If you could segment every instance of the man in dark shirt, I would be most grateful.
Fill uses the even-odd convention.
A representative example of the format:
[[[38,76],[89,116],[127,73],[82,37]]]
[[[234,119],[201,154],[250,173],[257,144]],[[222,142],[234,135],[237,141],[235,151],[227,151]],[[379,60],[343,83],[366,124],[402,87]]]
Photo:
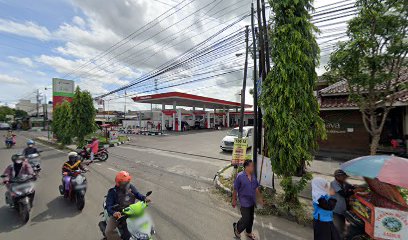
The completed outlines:
[[[259,188],[259,184],[254,174],[254,165],[252,161],[249,160],[244,162],[244,171],[240,172],[237,176],[234,182],[234,188],[232,202],[232,206],[235,208],[237,204],[237,194],[238,196],[241,207],[240,209],[242,217],[238,222],[233,224],[234,233],[237,238],[240,238],[240,234],[246,229],[246,234],[249,239],[255,239],[255,235],[252,233],[252,229],[254,218],[254,211],[256,203],[256,196],[258,195],[261,203],[263,204],[263,199],[260,193]]]
[[[115,230],[118,226],[116,220],[121,217],[121,212],[117,212],[112,208],[116,205],[119,205],[119,208],[122,209],[127,207],[132,204],[137,200],[143,201],[150,202],[150,199],[138,192],[138,191],[134,185],[130,184],[131,179],[132,179],[129,173],[125,171],[122,171],[116,174],[115,180],[116,186],[108,190],[108,194],[106,200],[106,209],[110,218],[108,220],[106,229],[105,233],[107,240],[119,240],[121,239]]]
[[[351,185],[347,182],[348,175],[344,171],[339,169],[335,171],[334,175],[335,179],[330,184],[330,186],[335,192],[334,198],[338,201],[333,211],[333,221],[340,235],[341,239],[343,239],[345,235],[346,229],[346,223],[345,214],[347,210],[347,203],[349,199],[354,193],[355,187]]]

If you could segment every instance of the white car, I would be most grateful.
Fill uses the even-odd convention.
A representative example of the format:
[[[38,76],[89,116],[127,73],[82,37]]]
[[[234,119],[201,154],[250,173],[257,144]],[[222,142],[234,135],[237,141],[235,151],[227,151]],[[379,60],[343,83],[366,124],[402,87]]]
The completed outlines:
[[[239,132],[239,128],[234,128],[223,138],[221,142],[220,147],[223,151],[232,151],[233,149],[234,143],[234,139],[237,138],[238,138]],[[253,143],[253,126],[245,126],[247,127],[243,127],[243,137],[247,137],[248,139],[248,148],[251,148]]]

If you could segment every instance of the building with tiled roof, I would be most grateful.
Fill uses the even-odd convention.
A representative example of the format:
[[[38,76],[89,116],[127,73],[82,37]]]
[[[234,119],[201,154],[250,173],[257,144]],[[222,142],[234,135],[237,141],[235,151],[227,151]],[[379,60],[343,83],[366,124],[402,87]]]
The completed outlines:
[[[325,120],[328,136],[327,140],[320,143],[320,152],[326,152],[327,156],[344,153],[346,155],[360,155],[369,153],[370,137],[364,126],[361,113],[356,103],[352,102],[349,98],[349,88],[346,80],[342,80],[319,90],[317,94],[321,112],[321,116]],[[379,151],[387,153],[398,153],[405,151],[406,141],[408,138],[408,91],[405,87],[408,82],[408,71],[405,71],[396,82],[398,86],[398,91],[390,96],[395,98],[394,107],[388,115],[381,138]],[[396,140],[401,144],[396,148],[391,148],[391,140]],[[379,86],[377,90],[383,90],[385,86]]]

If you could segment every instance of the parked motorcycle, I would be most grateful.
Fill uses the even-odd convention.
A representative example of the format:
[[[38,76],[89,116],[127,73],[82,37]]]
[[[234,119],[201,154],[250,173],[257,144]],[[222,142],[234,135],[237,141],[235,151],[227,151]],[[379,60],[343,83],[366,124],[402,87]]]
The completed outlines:
[[[72,172],[67,176],[70,176],[68,187],[68,189],[64,188],[65,183],[63,177],[62,183],[59,187],[60,194],[63,195],[70,200],[75,202],[78,210],[82,211],[85,205],[85,195],[87,188],[87,180],[85,176],[83,175],[86,171],[81,170],[77,170]]]
[[[156,231],[155,233],[153,222],[149,214],[145,210],[149,206],[145,201],[140,201],[134,204],[133,204],[126,208],[122,209],[117,205],[113,206],[114,211],[122,212],[122,216],[118,220],[117,218],[118,226],[117,230],[120,236],[124,240],[153,240],[152,235],[155,235]],[[102,217],[102,221],[99,222],[99,227],[104,237],[107,224],[109,217],[108,213],[106,209],[106,201],[103,205],[104,211],[100,214]],[[152,191],[149,191],[146,195],[146,197],[151,195]]]
[[[30,211],[32,207],[35,193],[34,186],[35,176],[29,176],[27,175],[22,177],[10,179],[7,186],[8,190],[5,195],[6,199],[6,203],[11,207],[17,210],[21,219],[25,223],[27,223],[30,217]],[[1,175],[1,178],[5,178],[5,175]]]
[[[15,146],[15,142],[13,138],[12,137],[8,137],[7,139],[6,137],[5,144],[7,149],[11,148],[14,144]]]
[[[41,170],[41,162],[40,155],[37,153],[34,154],[31,154],[27,155],[28,162],[29,162],[33,169],[37,176]]]
[[[106,148],[99,148],[97,153],[94,155],[94,159],[98,160],[105,161],[109,158],[108,151]],[[81,158],[83,160],[89,160],[90,158],[90,153],[85,146],[80,152],[79,150],[78,154]]]

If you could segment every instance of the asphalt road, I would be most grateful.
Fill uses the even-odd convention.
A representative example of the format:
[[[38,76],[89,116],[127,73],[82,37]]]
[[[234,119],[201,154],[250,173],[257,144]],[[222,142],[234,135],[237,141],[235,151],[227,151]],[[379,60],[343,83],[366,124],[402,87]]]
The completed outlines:
[[[117,171],[128,170],[134,177],[133,182],[142,193],[152,190],[150,212],[154,220],[157,232],[156,239],[192,240],[199,239],[206,239],[229,240],[234,239],[232,232],[232,223],[239,218],[238,210],[230,207],[220,196],[215,193],[212,181],[215,172],[223,166],[226,162],[211,159],[195,157],[126,145],[109,149],[111,154],[109,160],[103,163],[96,163],[90,166],[90,172],[86,174],[88,181],[88,188],[85,209],[81,212],[77,211],[74,204],[61,197],[58,191],[58,186],[61,180],[60,169],[68,153],[41,145],[37,146],[44,151],[42,155],[42,171],[36,186],[36,195],[30,221],[25,225],[21,225],[16,212],[5,205],[4,195],[5,187],[0,187],[0,239],[9,240],[29,239],[33,240],[56,239],[102,239],[97,225],[100,220],[99,214],[102,210],[102,203],[108,189],[114,185],[114,177]],[[254,229],[260,239],[298,240],[307,239],[312,239],[312,229],[302,227],[294,223],[278,218],[257,216]],[[13,153],[21,151],[27,138],[19,134],[17,138],[17,145],[12,149],[6,149],[0,144],[0,169],[4,169],[11,162],[10,158]]]

